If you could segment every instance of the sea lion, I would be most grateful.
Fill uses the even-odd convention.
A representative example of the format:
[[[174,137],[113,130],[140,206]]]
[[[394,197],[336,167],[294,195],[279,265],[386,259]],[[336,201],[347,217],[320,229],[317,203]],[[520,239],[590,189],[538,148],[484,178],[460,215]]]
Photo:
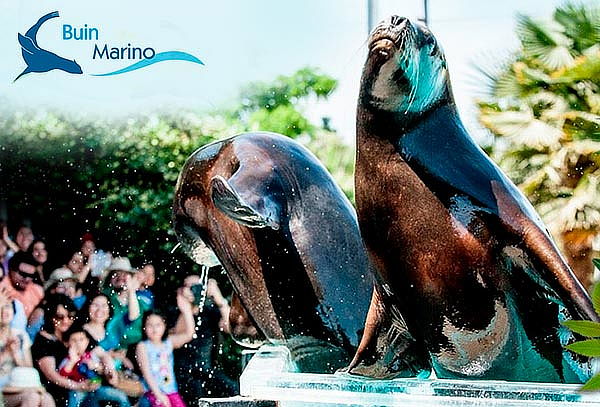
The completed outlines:
[[[302,371],[331,372],[346,365],[359,344],[373,289],[372,268],[361,239],[354,209],[327,171],[309,151],[290,138],[270,133],[248,133],[212,143],[197,150],[187,161],[177,183],[174,204],[174,227],[180,242],[193,260],[203,264],[219,261],[227,272],[237,296],[230,318],[233,332],[253,340],[252,324],[271,342],[286,344]],[[402,356],[389,367],[394,373],[407,376],[429,367],[426,356],[418,359],[410,352],[413,341],[400,318],[385,318],[384,325],[395,329],[386,329],[376,333],[376,344],[363,352],[371,358],[363,364],[376,365],[383,347],[392,349]]]
[[[599,320],[588,296],[567,265],[532,206],[516,187],[476,144],[461,123],[452,94],[445,57],[435,38],[427,28],[395,15],[380,24],[370,36],[368,57],[363,71],[357,111],[357,151],[355,181],[358,218],[363,238],[383,285],[388,286],[412,334],[427,347],[437,377],[580,383],[590,375],[588,361],[564,350],[562,346],[573,339],[560,323],[563,319]]]

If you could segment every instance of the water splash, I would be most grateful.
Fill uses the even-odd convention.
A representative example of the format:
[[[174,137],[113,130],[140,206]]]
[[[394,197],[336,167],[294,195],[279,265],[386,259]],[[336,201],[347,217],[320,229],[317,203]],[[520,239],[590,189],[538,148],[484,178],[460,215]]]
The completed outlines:
[[[202,314],[206,300],[207,295],[208,277],[209,267],[205,266],[206,265],[201,265],[200,286],[201,284],[202,288],[199,304],[198,305],[199,309],[199,313],[196,322],[195,332],[194,335],[194,339],[197,338],[197,332],[198,328],[202,325]]]

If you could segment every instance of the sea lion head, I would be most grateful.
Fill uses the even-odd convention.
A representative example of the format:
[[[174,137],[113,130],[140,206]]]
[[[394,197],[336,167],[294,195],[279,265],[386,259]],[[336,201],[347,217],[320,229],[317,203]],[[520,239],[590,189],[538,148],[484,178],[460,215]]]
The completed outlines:
[[[380,110],[408,114],[424,113],[440,102],[451,98],[445,56],[436,39],[427,27],[412,22],[404,17],[393,16],[378,25],[371,34],[368,43],[369,51],[363,74],[360,97],[362,102]]]

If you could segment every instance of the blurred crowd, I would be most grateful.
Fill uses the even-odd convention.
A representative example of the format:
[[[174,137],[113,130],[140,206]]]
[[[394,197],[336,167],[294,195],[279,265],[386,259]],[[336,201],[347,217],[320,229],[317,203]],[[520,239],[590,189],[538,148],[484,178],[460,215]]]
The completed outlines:
[[[137,406],[167,407],[192,406],[199,397],[231,396],[237,393],[237,384],[217,369],[213,356],[219,331],[228,331],[229,306],[214,280],[202,281],[200,275],[188,275],[176,292],[176,307],[164,307],[156,303],[153,288],[156,273],[153,264],[144,264],[136,269],[127,257],[113,257],[111,253],[98,249],[93,236],[87,233],[60,268],[50,268],[48,248],[44,240],[36,237],[30,227],[20,226],[12,238],[6,226],[2,226],[0,241],[0,371],[1,406]]]

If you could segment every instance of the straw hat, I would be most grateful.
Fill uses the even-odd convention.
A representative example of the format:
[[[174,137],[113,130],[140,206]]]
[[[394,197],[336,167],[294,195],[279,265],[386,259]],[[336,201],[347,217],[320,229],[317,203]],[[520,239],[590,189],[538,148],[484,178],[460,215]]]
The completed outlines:
[[[44,290],[47,290],[49,287],[58,282],[65,281],[69,280],[77,282],[79,280],[75,276],[71,270],[65,267],[61,267],[53,271],[44,285]]]
[[[111,263],[107,270],[110,272],[111,271],[124,271],[128,272],[133,273],[137,272],[137,269],[132,268],[130,261],[127,257],[117,257],[112,259]]]

